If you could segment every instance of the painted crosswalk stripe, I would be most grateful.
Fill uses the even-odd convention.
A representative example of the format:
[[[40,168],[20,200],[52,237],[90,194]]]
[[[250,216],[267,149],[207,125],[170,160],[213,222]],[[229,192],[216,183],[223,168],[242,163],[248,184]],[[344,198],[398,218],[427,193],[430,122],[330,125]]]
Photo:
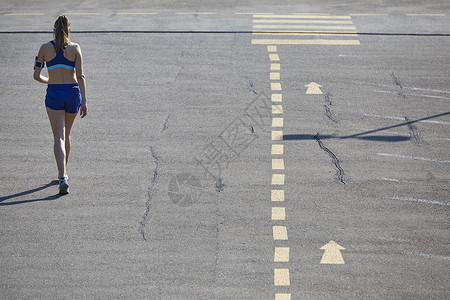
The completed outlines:
[[[302,40],[282,39],[252,39],[252,44],[266,44],[289,45],[360,45],[360,41],[358,40]]]
[[[333,19],[351,19],[351,17],[349,16],[340,16],[320,15],[272,15],[256,14],[252,16],[255,18],[264,18],[285,19]]]
[[[345,45],[349,46],[360,45],[360,41],[353,37],[359,37],[350,15],[348,16],[313,15],[306,14],[304,15],[253,15],[252,44],[256,45],[260,44],[272,47],[279,45]],[[312,39],[304,38],[302,36],[311,36]],[[322,38],[314,39],[315,36]]]
[[[288,19],[290,20],[284,19],[255,19],[254,18],[253,23],[259,23],[257,24],[266,23],[280,23],[278,24],[284,23],[289,24],[287,23],[294,24],[348,24],[353,24],[352,21],[340,21],[320,20],[296,20]]]

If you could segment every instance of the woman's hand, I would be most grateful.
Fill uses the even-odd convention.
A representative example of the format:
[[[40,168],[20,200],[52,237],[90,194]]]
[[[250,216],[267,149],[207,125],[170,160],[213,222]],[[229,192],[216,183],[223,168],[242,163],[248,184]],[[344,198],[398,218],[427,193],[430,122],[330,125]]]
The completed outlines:
[[[81,118],[83,118],[87,115],[88,111],[87,104],[88,103],[84,102],[81,105],[80,110],[80,114]]]

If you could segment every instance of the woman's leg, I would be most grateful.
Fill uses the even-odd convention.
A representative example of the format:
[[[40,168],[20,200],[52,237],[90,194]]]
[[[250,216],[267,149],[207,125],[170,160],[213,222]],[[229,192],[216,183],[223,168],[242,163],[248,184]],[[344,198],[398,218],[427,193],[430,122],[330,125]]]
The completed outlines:
[[[62,177],[66,172],[66,160],[65,137],[65,122],[66,114],[64,110],[53,110],[47,107],[47,112],[50,122],[54,138],[54,153],[56,161],[59,174],[63,174]]]
[[[71,146],[71,137],[70,133],[71,133],[72,126],[77,115],[77,113],[73,114],[69,113],[65,113],[65,144],[66,160],[65,158],[66,165],[66,169],[68,163]]]

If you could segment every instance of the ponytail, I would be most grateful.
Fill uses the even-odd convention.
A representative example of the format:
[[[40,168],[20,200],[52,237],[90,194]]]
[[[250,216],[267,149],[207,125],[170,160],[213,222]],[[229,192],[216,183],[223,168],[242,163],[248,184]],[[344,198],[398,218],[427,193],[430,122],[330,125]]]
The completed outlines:
[[[54,37],[55,45],[54,47],[57,52],[65,49],[69,42],[69,30],[70,24],[68,18],[64,15],[60,15],[54,24]]]

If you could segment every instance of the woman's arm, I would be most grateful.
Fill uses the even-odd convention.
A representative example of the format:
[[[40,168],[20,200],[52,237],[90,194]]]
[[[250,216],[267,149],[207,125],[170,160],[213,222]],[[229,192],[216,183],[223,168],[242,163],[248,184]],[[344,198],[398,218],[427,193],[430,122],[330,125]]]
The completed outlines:
[[[83,60],[80,46],[76,43],[76,57],[75,62],[76,76],[80,90],[82,98],[82,102],[80,110],[80,114],[83,119],[87,114],[87,109],[86,88],[86,83],[85,76],[83,70]]]
[[[34,69],[34,73],[33,75],[34,79],[41,83],[48,84],[48,78],[42,75],[41,72],[42,68],[35,67]],[[38,61],[43,62],[44,62],[44,45],[42,45],[39,51],[37,58]]]

